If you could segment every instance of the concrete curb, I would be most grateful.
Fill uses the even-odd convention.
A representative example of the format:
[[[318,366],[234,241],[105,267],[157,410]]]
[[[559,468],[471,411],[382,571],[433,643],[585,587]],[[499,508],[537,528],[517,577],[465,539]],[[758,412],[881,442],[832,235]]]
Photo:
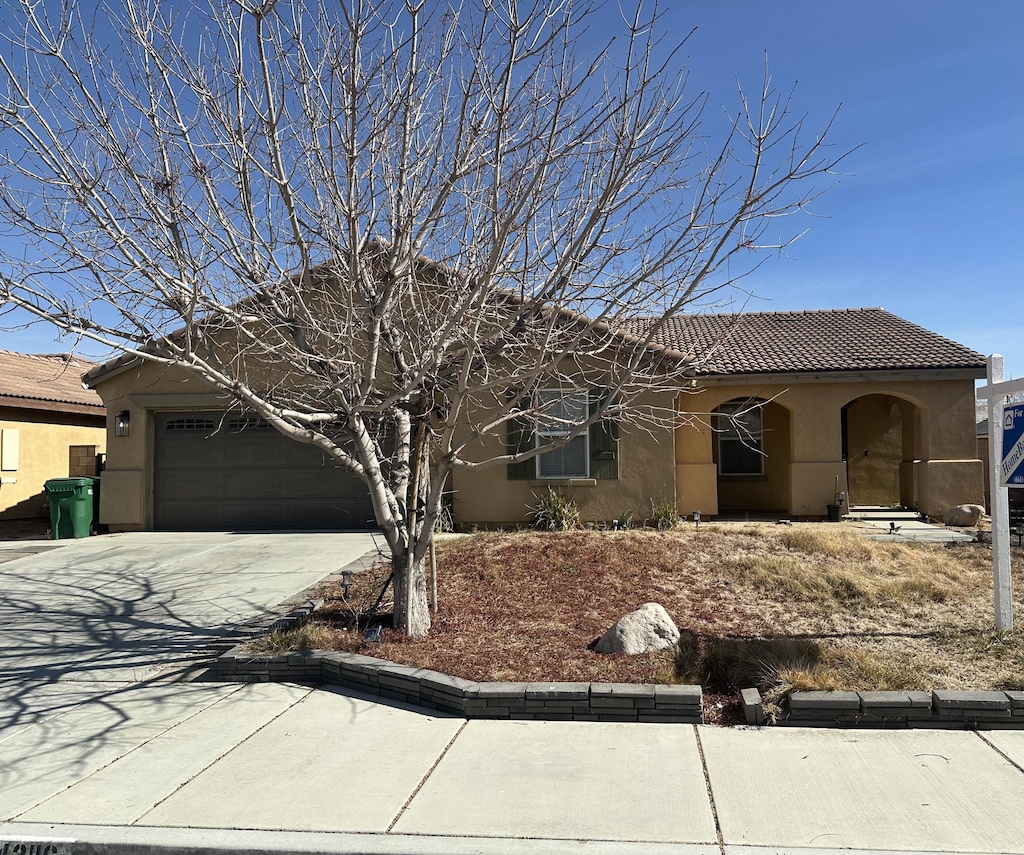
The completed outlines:
[[[669,843],[621,841],[397,835],[369,833],[267,831],[193,828],[88,826],[21,823],[0,824],[0,851],[8,855],[193,855],[505,855],[511,853],[526,855],[663,855],[719,855],[723,850],[717,843]],[[778,855],[781,847],[788,855],[891,855],[892,850],[782,847],[726,843],[723,847],[726,855]],[[950,855],[932,850],[912,850],[900,855]],[[1000,855],[978,851],[959,855]]]
[[[509,852],[530,855],[570,855],[584,851],[591,855],[719,855],[718,844],[694,844],[576,840],[487,838],[317,832],[295,832],[188,828],[86,826],[15,823],[0,825],[0,851],[8,855],[186,855],[376,855],[504,855]]]

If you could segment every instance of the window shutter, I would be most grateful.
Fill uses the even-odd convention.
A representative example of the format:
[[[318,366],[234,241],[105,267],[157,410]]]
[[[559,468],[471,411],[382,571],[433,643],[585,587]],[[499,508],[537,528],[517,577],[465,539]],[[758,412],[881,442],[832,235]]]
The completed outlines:
[[[590,475],[596,479],[618,479],[618,456],[619,424],[612,419],[604,418],[592,425],[589,430],[590,457]],[[606,390],[596,390],[591,396],[591,413],[595,412],[607,396]]]
[[[531,449],[535,447],[534,435],[528,420],[521,418],[513,418],[507,422],[507,454],[517,454]],[[507,464],[507,480],[529,480],[536,477],[536,462],[534,457],[520,462]],[[523,398],[517,405],[519,409],[527,409],[531,403],[529,398]]]

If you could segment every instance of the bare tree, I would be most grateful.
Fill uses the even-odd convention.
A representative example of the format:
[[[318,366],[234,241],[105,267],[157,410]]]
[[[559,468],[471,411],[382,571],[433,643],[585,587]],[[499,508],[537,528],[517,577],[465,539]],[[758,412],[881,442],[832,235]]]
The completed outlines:
[[[701,124],[706,95],[689,93],[680,44],[664,38],[657,8],[619,17],[617,38],[597,45],[597,10],[587,0],[406,0],[315,3],[298,0],[211,0],[193,6],[138,0],[108,6],[23,0],[5,19],[0,66],[0,210],[11,235],[0,265],[4,301],[71,333],[143,360],[184,367],[297,441],[313,444],[366,483],[394,564],[396,625],[413,636],[429,630],[423,565],[450,472],[520,462],[571,440],[594,423],[671,421],[674,412],[635,405],[644,392],[686,388],[690,359],[651,343],[672,317],[736,282],[796,235],[778,218],[801,211],[841,158],[829,153],[824,132],[809,135],[766,75],[755,99],[743,94],[714,145]],[[480,456],[479,443],[523,423],[558,426],[549,444]],[[534,393],[553,384],[564,390],[604,390],[589,406],[555,406]]]

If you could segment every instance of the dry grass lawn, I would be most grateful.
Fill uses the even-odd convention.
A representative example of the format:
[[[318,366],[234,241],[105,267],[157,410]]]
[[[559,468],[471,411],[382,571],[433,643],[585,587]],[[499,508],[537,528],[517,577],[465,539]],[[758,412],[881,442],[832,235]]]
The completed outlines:
[[[268,637],[257,645],[262,650],[316,647],[357,651],[474,680],[547,681],[696,682],[717,693],[755,685],[772,694],[791,687],[833,689],[1024,689],[1024,612],[1018,606],[1013,633],[993,631],[990,547],[971,544],[953,547],[868,541],[849,525],[809,524],[788,527],[768,524],[720,524],[667,532],[483,533],[446,539],[439,544],[439,609],[429,638],[411,641],[385,628],[381,644],[364,645],[361,632],[344,629],[354,614],[364,613],[380,588],[385,570],[361,575],[346,601],[335,583],[324,588],[325,608],[297,631]],[[661,602],[684,633],[679,650],[632,657],[599,655],[588,648],[617,618],[647,601]],[[1014,585],[1017,602],[1024,591],[1023,550],[1013,549]]]

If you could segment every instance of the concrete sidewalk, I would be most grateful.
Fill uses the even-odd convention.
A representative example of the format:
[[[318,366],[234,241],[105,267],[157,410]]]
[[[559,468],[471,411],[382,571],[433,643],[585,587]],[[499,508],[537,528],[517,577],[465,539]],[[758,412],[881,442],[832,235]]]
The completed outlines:
[[[863,851],[1024,853],[1024,732],[756,729],[664,724],[480,721],[433,714],[352,692],[277,684],[152,683],[118,684],[45,714],[0,735],[0,841],[51,841],[49,852],[205,852],[472,853],[740,853]]]

